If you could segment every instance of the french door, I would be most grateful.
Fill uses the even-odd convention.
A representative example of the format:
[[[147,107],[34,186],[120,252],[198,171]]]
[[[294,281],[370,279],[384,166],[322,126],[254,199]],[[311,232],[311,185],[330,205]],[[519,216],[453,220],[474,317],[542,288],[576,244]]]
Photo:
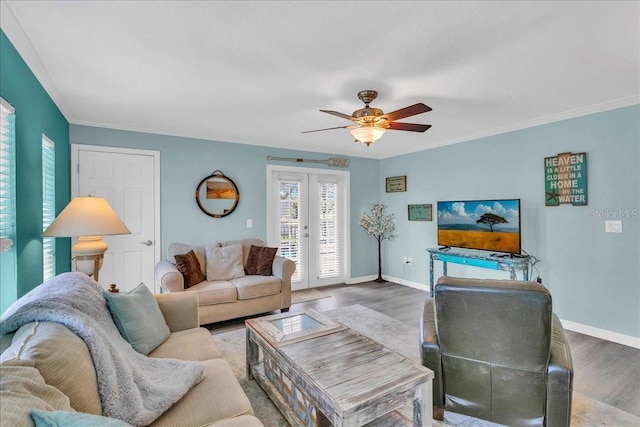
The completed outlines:
[[[269,246],[279,246],[279,254],[296,262],[296,271],[292,277],[292,289],[296,290],[345,282],[349,275],[349,205],[348,201],[349,173],[344,171],[337,171],[268,165],[267,170],[268,196],[267,217]]]

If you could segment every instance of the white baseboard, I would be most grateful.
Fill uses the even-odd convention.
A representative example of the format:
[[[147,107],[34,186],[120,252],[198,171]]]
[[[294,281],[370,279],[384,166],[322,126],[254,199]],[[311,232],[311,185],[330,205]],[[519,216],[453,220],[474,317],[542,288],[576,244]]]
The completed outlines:
[[[597,338],[613,342],[634,348],[640,349],[640,338],[634,337],[582,324],[562,319],[560,320],[564,328],[568,330]],[[405,280],[389,276],[382,275],[384,279],[395,283],[429,292],[429,285]]]
[[[429,285],[427,285],[416,282],[409,281],[394,277],[385,275],[382,275],[383,279],[387,281],[403,285],[409,287],[424,291],[429,292]],[[372,275],[368,276],[355,277],[350,279],[345,284],[354,284],[375,281],[378,275]]]
[[[424,284],[410,281],[390,276],[383,275],[384,279],[401,285],[417,289],[429,293],[430,289],[428,284]],[[428,293],[427,296],[429,296]]]
[[[635,337],[597,328],[591,326],[578,323],[562,319],[560,320],[565,329],[587,335],[613,342],[634,348],[640,349],[640,338]]]
[[[373,281],[378,277],[375,275],[369,275],[371,276],[353,277],[349,279],[344,283],[348,284],[354,284],[367,282],[372,281]]]

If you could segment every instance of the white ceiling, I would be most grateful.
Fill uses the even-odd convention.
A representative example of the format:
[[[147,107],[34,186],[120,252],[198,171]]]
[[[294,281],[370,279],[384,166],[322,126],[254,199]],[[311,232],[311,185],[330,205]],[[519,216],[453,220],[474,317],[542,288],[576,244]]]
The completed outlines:
[[[327,1],[314,2],[258,1],[2,1],[1,26],[70,123],[223,141],[381,159],[640,102],[640,1],[401,2]],[[426,133],[390,131],[370,147],[354,143],[346,128],[302,135],[300,131],[347,125],[351,122],[317,111],[323,108],[349,114],[363,106],[355,94],[362,89],[376,89],[380,96],[371,104],[388,112],[422,101],[434,110],[401,121],[433,125]]]

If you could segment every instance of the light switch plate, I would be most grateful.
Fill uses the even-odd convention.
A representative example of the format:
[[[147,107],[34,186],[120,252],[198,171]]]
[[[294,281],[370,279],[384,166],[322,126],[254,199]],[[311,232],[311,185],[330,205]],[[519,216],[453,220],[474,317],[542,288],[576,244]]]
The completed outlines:
[[[253,220],[251,219],[247,219],[246,226],[248,229],[253,228]]]
[[[605,232],[610,233],[622,233],[622,221],[620,220],[608,220],[606,221],[605,222]]]

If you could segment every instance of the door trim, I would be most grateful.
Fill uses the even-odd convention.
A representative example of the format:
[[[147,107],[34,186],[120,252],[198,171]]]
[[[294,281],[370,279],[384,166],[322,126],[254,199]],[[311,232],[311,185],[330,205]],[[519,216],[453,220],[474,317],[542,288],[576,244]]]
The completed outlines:
[[[79,184],[78,180],[79,176],[79,150],[120,154],[142,155],[153,157],[154,163],[154,224],[154,266],[159,262],[161,254],[161,215],[160,210],[161,206],[160,199],[160,151],[136,149],[116,147],[79,144],[71,144],[71,197],[77,197]],[[154,276],[154,293],[158,288],[158,284],[155,283],[155,274]]]
[[[270,194],[272,184],[271,180],[274,171],[295,173],[325,175],[340,175],[344,180],[344,214],[345,219],[344,224],[344,256],[343,260],[344,264],[344,280],[346,284],[351,278],[351,238],[350,229],[351,221],[350,198],[350,171],[332,170],[321,168],[312,168],[266,164],[266,188],[267,210],[266,214],[267,234],[267,243],[271,246],[279,246],[279,239],[270,226],[274,209],[272,198]]]

